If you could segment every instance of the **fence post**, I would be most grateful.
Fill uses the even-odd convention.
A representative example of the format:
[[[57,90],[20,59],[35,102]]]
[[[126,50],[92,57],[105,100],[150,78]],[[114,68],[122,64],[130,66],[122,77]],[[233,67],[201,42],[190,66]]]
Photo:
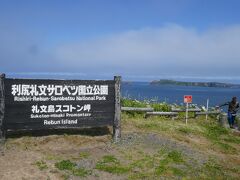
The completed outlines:
[[[113,126],[113,138],[114,142],[119,142],[121,138],[121,100],[120,102],[121,98],[120,88],[121,84],[121,76],[114,76],[115,86],[115,112]]]
[[[219,118],[219,122],[220,126],[227,128],[229,128],[228,118],[226,113],[221,113]]]
[[[5,74],[0,74],[0,140],[4,140],[5,138],[5,134],[3,124],[4,119],[5,107],[5,91],[4,84]]]

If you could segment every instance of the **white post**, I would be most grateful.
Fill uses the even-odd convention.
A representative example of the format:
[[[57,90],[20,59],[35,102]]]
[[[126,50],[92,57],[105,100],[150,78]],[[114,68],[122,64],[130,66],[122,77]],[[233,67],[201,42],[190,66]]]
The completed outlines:
[[[209,99],[207,99],[207,103],[206,110],[208,114],[209,105]],[[207,113],[206,116],[206,120],[208,120],[208,115]]]
[[[188,121],[188,103],[186,103],[186,125]]]

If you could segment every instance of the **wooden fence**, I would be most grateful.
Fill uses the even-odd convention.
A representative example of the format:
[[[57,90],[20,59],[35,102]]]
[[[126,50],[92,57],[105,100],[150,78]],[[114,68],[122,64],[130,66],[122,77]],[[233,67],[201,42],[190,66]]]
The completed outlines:
[[[154,109],[152,108],[147,108],[129,107],[121,107],[121,111],[132,112],[145,112],[145,116],[146,118],[150,116],[165,116],[172,117],[174,120],[177,116],[178,118],[179,113],[186,112],[186,109],[172,108],[170,112],[154,111]],[[193,112],[195,117],[202,115],[218,115],[222,112],[218,111],[203,111],[199,108],[194,108],[196,109],[191,108],[187,110],[189,111],[187,112]]]

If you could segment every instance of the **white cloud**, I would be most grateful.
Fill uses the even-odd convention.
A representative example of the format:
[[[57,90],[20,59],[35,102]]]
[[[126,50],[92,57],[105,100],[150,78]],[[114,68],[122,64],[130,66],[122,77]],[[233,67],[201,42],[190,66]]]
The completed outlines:
[[[205,74],[203,71],[210,72],[221,72],[224,68],[226,71],[235,70],[238,65],[240,68],[240,25],[238,25],[222,28],[214,29],[210,29],[204,32],[199,32],[193,28],[188,28],[172,24],[158,28],[147,28],[115,34],[84,42],[72,43],[66,44],[56,48],[56,58],[62,63],[71,66],[70,65],[88,68],[92,64],[104,69],[104,67],[116,69],[116,71],[130,73],[133,71],[145,71],[145,74],[156,74],[158,69],[159,70],[164,73],[183,72],[186,67],[190,73],[194,74],[194,72]]]
[[[233,77],[240,76],[240,25],[228,26],[229,27],[210,29],[200,33],[197,29],[171,24],[167,25],[159,28],[145,28],[138,30],[133,30],[116,34],[112,34],[89,40],[59,44],[49,48],[47,42],[41,41],[41,37],[34,37],[33,33],[20,32],[16,29],[6,30],[0,30],[0,57],[1,65],[0,70],[3,72],[39,72],[82,73],[88,76],[110,77],[119,74],[125,77],[131,77],[135,79],[147,77],[152,78],[165,77],[196,76],[200,77],[204,76]]]

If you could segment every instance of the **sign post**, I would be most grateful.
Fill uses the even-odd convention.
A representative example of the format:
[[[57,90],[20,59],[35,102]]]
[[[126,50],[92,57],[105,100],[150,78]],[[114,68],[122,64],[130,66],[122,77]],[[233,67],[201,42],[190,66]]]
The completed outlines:
[[[116,142],[120,140],[121,134],[121,115],[120,92],[121,76],[115,76],[113,80],[74,80],[28,79],[19,79],[5,78],[4,74],[0,75],[0,139],[4,136],[4,132],[18,130],[30,130],[53,129],[83,128],[94,127],[113,126],[113,138]]]
[[[4,119],[5,107],[5,93],[4,86],[5,74],[0,74],[0,140],[4,139],[5,137],[4,129],[3,124]]]
[[[113,132],[113,138],[114,142],[119,142],[119,141],[121,137],[121,103],[120,105],[121,101],[121,97],[120,88],[121,82],[121,78],[120,76],[116,76],[114,77],[115,83],[115,113],[114,117]]]
[[[186,125],[188,122],[188,113],[189,103],[192,103],[192,95],[184,95],[184,103],[186,103],[186,111],[185,116],[186,114],[185,119]]]

